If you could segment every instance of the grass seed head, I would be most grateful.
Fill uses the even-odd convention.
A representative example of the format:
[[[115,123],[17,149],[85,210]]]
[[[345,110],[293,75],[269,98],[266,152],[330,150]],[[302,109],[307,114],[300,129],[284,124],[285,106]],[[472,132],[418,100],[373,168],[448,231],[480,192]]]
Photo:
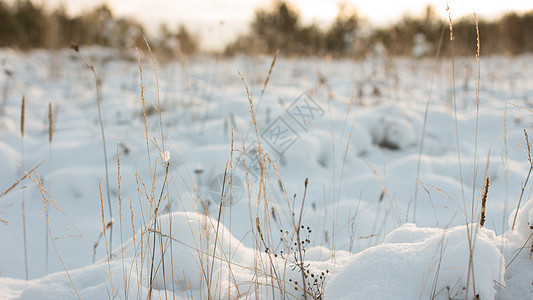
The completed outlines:
[[[20,126],[21,136],[24,137],[25,133],[25,119],[26,101],[24,94],[22,97],[21,112],[21,122]]]

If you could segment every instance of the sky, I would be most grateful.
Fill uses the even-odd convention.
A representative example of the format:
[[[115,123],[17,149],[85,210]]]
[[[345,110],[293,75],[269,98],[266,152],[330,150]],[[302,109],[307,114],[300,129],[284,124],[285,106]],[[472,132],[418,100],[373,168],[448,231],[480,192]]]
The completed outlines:
[[[62,3],[68,11],[75,14],[106,2],[116,15],[134,17],[142,22],[150,32],[154,33],[161,23],[167,23],[171,28],[180,24],[185,24],[193,33],[198,34],[202,37],[202,46],[206,48],[217,48],[231,40],[239,33],[244,33],[248,28],[248,24],[253,17],[254,10],[260,7],[268,7],[273,1],[269,0],[131,0],[36,0],[51,6]],[[336,15],[339,4],[343,2],[357,9],[359,15],[366,17],[372,24],[383,25],[394,22],[407,13],[414,15],[422,14],[427,4],[431,4],[436,8],[436,12],[444,18],[447,17],[446,8],[447,0],[288,0],[299,10],[303,23],[316,22],[327,26]],[[449,4],[454,18],[470,14],[475,11],[479,17],[494,18],[509,10],[524,11],[533,9],[533,0],[514,0],[498,1],[476,0],[449,0]]]

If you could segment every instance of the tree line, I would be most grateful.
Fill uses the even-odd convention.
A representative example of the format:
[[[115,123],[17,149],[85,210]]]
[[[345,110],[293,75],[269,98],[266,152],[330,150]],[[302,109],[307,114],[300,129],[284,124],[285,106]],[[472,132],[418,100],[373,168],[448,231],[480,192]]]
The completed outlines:
[[[9,5],[4,0],[0,0],[0,47],[13,47],[24,50],[35,48],[57,49],[68,47],[74,44],[79,45],[99,45],[123,50],[138,46],[145,47],[144,35],[146,31],[142,25],[134,19],[115,16],[109,6],[104,4],[77,16],[69,16],[61,6],[49,12],[43,6],[37,5],[29,0],[19,0]],[[159,31],[159,38],[151,45],[162,53],[174,54],[178,52],[185,54],[191,54],[198,51],[198,39],[188,32],[185,26],[179,26],[174,31],[169,29],[166,25],[162,25]]]
[[[225,48],[225,53],[230,54],[241,53],[272,53],[273,49],[280,49],[286,55],[325,55],[347,57],[364,57],[377,51],[385,52],[391,56],[406,55],[427,56],[436,54],[439,47],[441,55],[450,55],[452,51],[452,43],[447,42],[450,38],[449,20],[440,18],[432,6],[427,6],[423,16],[405,16],[391,25],[380,28],[372,28],[364,17],[358,15],[355,8],[344,5],[339,6],[337,17],[329,27],[321,28],[316,24],[302,25],[298,10],[285,1],[275,1],[271,7],[258,9],[249,27],[248,33],[239,37]],[[481,54],[496,54],[515,55],[533,51],[533,10],[523,14],[508,13],[496,20],[477,19],[473,14],[453,21],[453,52],[457,55],[473,55],[477,50],[477,36],[476,21],[480,34]]]
[[[379,28],[372,27],[366,19],[358,14],[356,8],[345,4],[339,5],[337,16],[331,24],[325,27],[315,23],[303,24],[298,10],[286,1],[275,0],[267,7],[256,9],[247,33],[228,43],[222,52],[227,55],[272,53],[277,49],[285,56],[321,56],[361,58],[378,51],[395,56],[402,55],[429,56],[434,55],[440,49],[441,55],[450,55],[452,51],[452,43],[447,42],[450,36],[450,27],[447,20],[440,18],[433,7],[427,6],[425,14],[416,17],[406,16],[391,25]],[[61,6],[49,12],[43,7],[28,0],[18,0],[8,5],[4,0],[0,0],[0,47],[14,47],[20,49],[44,48],[53,49],[67,47],[72,44],[99,45],[125,50],[137,46],[144,46],[145,28],[134,19],[115,16],[109,7],[105,4],[77,16],[69,16]],[[481,44],[481,54],[496,54],[515,55],[533,51],[533,10],[523,14],[509,13],[496,20],[477,19]],[[198,35],[192,35],[183,24],[172,30],[162,24],[155,40],[150,41],[153,48],[161,55],[169,55],[192,54],[200,51]],[[477,51],[476,21],[473,15],[453,21],[454,55],[471,55]]]

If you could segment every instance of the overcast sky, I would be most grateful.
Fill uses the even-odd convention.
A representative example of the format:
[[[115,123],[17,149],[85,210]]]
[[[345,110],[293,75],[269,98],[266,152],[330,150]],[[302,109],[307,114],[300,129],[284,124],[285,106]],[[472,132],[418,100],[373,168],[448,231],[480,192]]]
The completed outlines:
[[[63,3],[67,10],[72,13],[77,13],[94,7],[105,2],[109,4],[115,14],[135,17],[142,22],[149,31],[153,32],[162,23],[166,23],[171,27],[181,23],[187,25],[191,31],[201,34],[203,47],[217,47],[232,39],[235,33],[246,31],[248,22],[252,19],[254,10],[259,7],[269,6],[273,1],[269,0],[124,0],[91,1],[83,0],[36,0],[48,6],[52,6],[56,3]],[[360,15],[365,17],[375,24],[381,25],[393,22],[406,13],[420,15],[428,3],[433,5],[439,15],[446,18],[446,0],[292,0],[287,1],[297,7],[301,14],[303,23],[315,21],[326,25],[336,16],[338,5],[343,2],[355,7]],[[533,0],[507,0],[503,1],[475,0],[453,0],[449,2],[454,17],[470,14],[475,11],[481,17],[494,18],[509,10],[525,11],[533,9]]]

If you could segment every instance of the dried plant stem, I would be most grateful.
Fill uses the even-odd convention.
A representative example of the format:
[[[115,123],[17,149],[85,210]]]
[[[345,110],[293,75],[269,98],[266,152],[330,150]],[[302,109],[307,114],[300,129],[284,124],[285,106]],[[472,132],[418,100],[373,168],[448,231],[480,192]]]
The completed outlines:
[[[160,129],[162,154],[163,153],[165,152],[165,146],[163,129],[162,114],[160,98],[159,75],[158,77],[159,72],[157,64],[154,55],[148,42],[145,36],[143,36],[146,45],[151,57],[154,70],[155,80],[156,82],[155,91],[157,99],[157,106],[153,105],[155,106],[158,112],[160,124]]]
[[[524,133],[526,142],[527,150],[526,154],[528,158],[529,164],[530,162],[530,167],[526,178],[525,181],[522,186],[520,195],[516,210],[515,209],[515,214],[513,219],[512,230],[514,230],[518,213],[524,193],[528,183],[531,174],[533,170],[533,160],[531,156],[531,148],[530,143],[528,137],[527,131],[524,129]]]
[[[111,221],[106,224],[105,220],[104,207],[104,202],[101,183],[101,181],[99,178],[99,191],[101,210],[101,216],[103,231],[103,235],[106,248],[107,260],[108,270],[109,274],[109,278],[112,288],[113,286],[112,276],[110,262],[112,254],[112,249],[108,246],[107,237],[106,233],[108,228],[112,228],[113,224],[113,220],[111,218]]]
[[[53,132],[54,134],[53,128],[54,120],[52,107],[52,103],[50,101],[49,104],[48,118],[49,122],[49,142],[51,145],[53,138]]]
[[[301,240],[300,235],[301,223],[303,215],[303,210],[305,202],[307,189],[308,185],[308,178],[306,178],[304,185],[305,185],[303,197],[299,215],[297,223],[295,221],[294,210],[293,206],[293,215],[292,220],[296,235],[296,240],[298,248],[299,262],[299,268],[301,273],[302,279],[303,296],[304,300],[307,300],[307,295],[306,278],[303,254],[303,250],[301,246]]]
[[[442,27],[441,35],[437,49],[433,71],[431,78],[428,96],[426,102],[424,114],[424,120],[422,130],[417,163],[417,167],[415,184],[413,210],[413,223],[417,224],[416,223],[417,206],[418,192],[418,186],[420,179],[421,159],[424,145],[426,129],[430,103],[431,101],[435,75],[437,71],[438,65],[438,60],[439,60],[445,33],[445,26]]]
[[[139,67],[140,82],[141,92],[141,102],[143,114],[145,133],[145,139],[147,151],[148,161],[150,174],[153,174],[152,169],[151,162],[149,145],[148,138],[148,129],[147,120],[146,109],[144,92],[143,77],[143,72],[141,63],[138,50],[136,47],[137,55],[137,59]]]
[[[128,299],[127,294],[128,288],[126,267],[124,261],[124,250],[122,245],[124,244],[123,239],[122,213],[122,207],[121,186],[121,182],[120,161],[119,148],[119,144],[117,141],[117,181],[118,191],[119,213],[119,225],[121,245],[120,249],[123,271],[124,298],[124,299]]]
[[[506,270],[514,261],[520,254],[524,249],[530,249],[532,248],[525,246],[529,243],[533,236],[533,234],[532,232],[523,244],[518,250],[515,255],[505,267]]]
[[[53,115],[52,104],[50,101],[49,104],[48,118],[49,122],[49,160],[48,167],[49,165],[48,176],[48,192],[51,193],[51,184],[52,176],[51,178],[52,162],[52,152],[53,128],[54,120]],[[45,275],[49,274],[48,273],[49,259],[49,237],[48,230],[46,230],[45,233]]]
[[[469,258],[466,288],[466,295],[468,295],[470,284],[473,283],[473,290],[475,296],[475,285],[473,265],[473,248],[472,233],[470,229],[468,218],[466,212],[466,205],[462,167],[460,147],[457,108],[457,103],[455,83],[455,41],[453,33],[453,23],[451,13],[450,4],[448,0],[446,9],[448,14],[450,33],[451,52],[452,68],[452,86],[454,121],[456,142],[458,162],[460,182],[461,186],[461,192],[466,225],[469,250]]]
[[[485,222],[486,212],[486,203],[489,187],[489,181],[490,183],[489,177],[486,177],[482,196],[481,210],[480,219],[480,227],[483,227]]]
[[[85,59],[81,54],[79,50],[79,46],[75,45],[71,47],[71,48],[78,53],[80,58],[91,71],[94,77],[96,87],[97,97],[97,102],[98,118],[101,131],[102,140],[103,144],[103,149],[105,169],[106,183],[106,193],[110,220],[109,224],[111,224],[109,232],[109,248],[112,249],[113,231],[113,226],[112,228],[113,220],[113,216],[110,196],[109,183],[109,175],[108,166],[107,151],[105,133],[101,110],[101,101],[100,80],[97,74],[93,63]],[[111,255],[111,252],[108,253]]]
[[[22,97],[21,107],[21,111],[20,126],[21,137],[24,137],[25,133],[25,119],[26,101],[24,94]]]
[[[27,280],[29,279],[28,262],[27,236],[27,232],[25,208],[25,187],[22,191],[22,196],[21,207],[22,211],[23,241],[24,250],[25,272],[25,279]],[[24,168],[24,146],[25,124],[25,120],[26,100],[24,94],[22,97],[20,125],[21,141],[21,164],[23,170]]]
[[[473,173],[473,187],[472,192],[471,215],[471,219],[473,223],[475,211],[474,207],[475,191],[477,174],[478,150],[478,135],[479,121],[479,117],[480,81],[481,72],[480,71],[480,50],[479,29],[478,20],[475,11],[473,14],[475,19],[477,38],[477,49],[475,57],[478,67],[478,71],[476,83],[476,108],[475,129],[474,142]]]
[[[154,210],[153,221],[153,245],[151,261],[150,277],[149,286],[148,299],[152,299],[152,294],[154,279],[153,280],[154,272],[155,249],[156,243],[157,222],[157,218],[160,204],[163,197],[164,191],[167,186],[168,181],[167,181],[170,162],[169,164],[168,160],[165,164],[165,176],[161,190],[160,196]],[[163,260],[163,257],[160,258]]]
[[[260,104],[265,91],[268,84],[270,80],[272,72],[277,61],[279,54],[279,49],[277,49],[275,53],[269,69],[268,74],[264,82],[263,86],[259,100],[256,110],[259,109]]]
[[[45,195],[45,191],[41,181],[37,173],[35,173],[36,181],[40,189],[43,201],[43,205],[45,210],[45,217],[46,227],[48,230],[50,236],[52,237],[51,229],[49,219],[49,215],[46,196]],[[53,238],[51,238],[51,242],[62,265],[71,283],[75,293],[75,295],[73,294],[77,299],[81,299],[81,298],[67,268],[60,255],[56,245]],[[26,174],[28,177],[30,173],[35,170],[35,169]]]
[[[41,163],[38,164],[38,165],[28,172],[25,172],[25,175],[18,180],[14,183],[6,190],[0,194],[0,198],[1,198],[10,192],[19,184],[25,180],[29,175],[29,174],[33,172],[43,164]]]

